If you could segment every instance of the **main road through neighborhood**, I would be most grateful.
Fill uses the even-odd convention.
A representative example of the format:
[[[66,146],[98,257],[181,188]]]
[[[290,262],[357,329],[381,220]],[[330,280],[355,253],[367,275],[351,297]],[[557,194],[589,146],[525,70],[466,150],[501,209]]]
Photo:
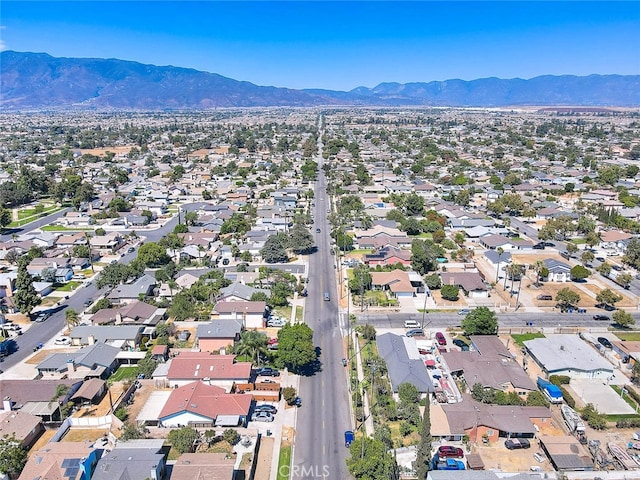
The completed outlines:
[[[342,359],[345,355],[341,330],[335,272],[330,249],[329,225],[327,215],[330,205],[326,192],[326,180],[321,168],[315,190],[315,228],[317,251],[309,256],[308,291],[305,308],[305,320],[314,331],[314,341],[319,350],[320,370],[300,379],[300,395],[303,400],[303,407],[298,410],[291,473],[291,480],[327,479],[344,480],[350,478],[346,465],[348,450],[344,445],[344,431],[351,429],[349,398],[346,379],[346,369],[342,364]],[[330,300],[324,301],[324,292],[329,294]]]

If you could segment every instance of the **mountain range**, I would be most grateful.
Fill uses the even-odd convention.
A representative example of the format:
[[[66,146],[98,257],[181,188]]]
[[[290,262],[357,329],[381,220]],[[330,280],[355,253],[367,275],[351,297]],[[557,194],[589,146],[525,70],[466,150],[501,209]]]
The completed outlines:
[[[625,107],[640,106],[640,75],[541,76],[529,79],[510,79],[488,78],[466,81],[457,79],[442,81],[407,83],[382,83],[373,88],[359,87],[347,92],[317,89],[295,89],[261,86],[211,73],[181,67],[149,65],[116,59],[60,58],[43,53],[4,51],[0,53],[0,108],[5,111],[41,109],[154,110],[198,110],[228,107],[306,106],[334,105],[489,107],[528,106],[612,106]]]

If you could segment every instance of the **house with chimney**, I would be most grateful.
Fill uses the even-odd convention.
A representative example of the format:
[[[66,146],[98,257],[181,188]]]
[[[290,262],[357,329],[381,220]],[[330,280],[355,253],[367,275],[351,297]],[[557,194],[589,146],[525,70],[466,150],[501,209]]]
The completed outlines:
[[[211,313],[211,320],[234,320],[242,322],[245,329],[263,328],[265,319],[268,314],[266,302],[262,301],[218,301],[215,305]]]

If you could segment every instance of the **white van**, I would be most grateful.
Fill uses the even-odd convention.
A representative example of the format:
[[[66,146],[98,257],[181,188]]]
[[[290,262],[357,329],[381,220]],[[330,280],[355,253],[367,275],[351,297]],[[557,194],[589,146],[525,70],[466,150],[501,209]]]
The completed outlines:
[[[420,327],[420,323],[418,321],[414,320],[405,320],[404,323],[404,328],[418,328]]]

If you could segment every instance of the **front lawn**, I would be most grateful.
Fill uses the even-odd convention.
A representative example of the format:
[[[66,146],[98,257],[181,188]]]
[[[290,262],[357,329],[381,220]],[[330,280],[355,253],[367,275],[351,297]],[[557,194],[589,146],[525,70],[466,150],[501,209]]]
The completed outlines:
[[[128,380],[132,380],[136,379],[138,374],[139,368],[138,366],[131,366],[121,365],[116,371],[113,375],[109,378],[110,382],[114,382]]]
[[[640,332],[622,332],[614,331],[613,334],[623,341],[640,341]]]
[[[78,288],[78,287],[81,283],[82,282],[74,281],[69,281],[68,283],[60,285],[61,286],[56,287],[56,291],[63,292],[69,292],[73,291]]]
[[[512,334],[511,336],[514,340],[516,344],[522,347],[524,346],[523,342],[537,338],[545,338],[545,335],[541,333],[527,333],[523,334]]]
[[[279,457],[277,476],[277,480],[289,480],[290,476],[289,473],[291,468],[282,468],[285,467],[290,467],[291,463],[291,446],[282,442],[280,450]]]

